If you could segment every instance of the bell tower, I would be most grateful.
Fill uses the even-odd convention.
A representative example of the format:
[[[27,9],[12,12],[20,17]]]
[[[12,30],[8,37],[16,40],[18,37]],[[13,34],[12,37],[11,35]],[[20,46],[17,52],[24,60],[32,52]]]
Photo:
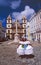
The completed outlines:
[[[23,36],[26,36],[26,26],[27,20],[25,16],[23,16],[22,20],[23,24],[22,22],[23,30]]]
[[[10,14],[7,18],[6,27],[6,36],[10,39],[12,39],[12,20]]]

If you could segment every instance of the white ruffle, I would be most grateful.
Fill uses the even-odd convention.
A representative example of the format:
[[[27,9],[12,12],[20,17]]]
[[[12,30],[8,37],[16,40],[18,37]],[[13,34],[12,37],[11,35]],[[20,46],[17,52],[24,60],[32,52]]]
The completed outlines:
[[[27,54],[25,55],[33,54],[33,47],[29,45],[25,48],[21,47],[23,46],[21,45],[17,48],[17,52],[20,56],[21,55]]]
[[[25,54],[29,55],[27,54],[33,54],[33,47],[29,45],[28,45],[26,49],[25,50]]]
[[[24,55],[24,47],[23,49],[21,44],[17,49],[17,53],[20,55]]]
[[[18,43],[23,44],[32,44],[28,41],[21,41]]]

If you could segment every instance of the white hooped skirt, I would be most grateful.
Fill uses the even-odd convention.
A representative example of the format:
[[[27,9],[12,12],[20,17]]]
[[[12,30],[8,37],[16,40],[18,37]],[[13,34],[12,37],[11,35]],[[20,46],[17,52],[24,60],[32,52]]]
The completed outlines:
[[[23,46],[21,44],[17,49],[17,53],[20,55],[26,55],[33,54],[33,47],[29,45],[25,48],[21,47]]]

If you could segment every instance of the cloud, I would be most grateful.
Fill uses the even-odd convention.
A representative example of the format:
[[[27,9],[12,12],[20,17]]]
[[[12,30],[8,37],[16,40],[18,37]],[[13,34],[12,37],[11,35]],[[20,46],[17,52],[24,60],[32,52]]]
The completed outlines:
[[[8,6],[12,8],[12,9],[16,9],[18,6],[19,8],[19,6],[21,2],[21,0],[15,0],[17,1],[11,0],[13,1],[9,0],[0,0],[0,5],[3,6]]]
[[[21,20],[23,16],[25,16],[29,18],[30,17],[35,13],[34,9],[30,8],[29,6],[25,6],[25,7],[24,11],[18,12],[14,12],[12,13],[12,17],[14,17],[16,19]]]
[[[21,2],[21,0],[17,0],[19,1],[13,1],[11,2],[11,6],[9,6],[13,9],[16,9],[18,6],[19,8],[19,6]]]
[[[21,14],[18,12],[13,12],[12,17],[16,19],[18,16],[19,15]]]

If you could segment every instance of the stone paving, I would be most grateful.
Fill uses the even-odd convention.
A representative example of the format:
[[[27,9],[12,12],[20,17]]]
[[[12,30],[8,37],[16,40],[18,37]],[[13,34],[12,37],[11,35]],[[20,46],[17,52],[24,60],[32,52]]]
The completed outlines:
[[[32,45],[34,49],[34,54],[30,56],[19,56],[16,52],[16,48],[17,50],[18,45],[14,44],[8,44],[8,40],[7,42],[5,42],[1,44],[0,45],[0,65],[41,65],[41,43],[36,43],[35,41]],[[9,40],[9,42],[10,42],[10,41]]]

